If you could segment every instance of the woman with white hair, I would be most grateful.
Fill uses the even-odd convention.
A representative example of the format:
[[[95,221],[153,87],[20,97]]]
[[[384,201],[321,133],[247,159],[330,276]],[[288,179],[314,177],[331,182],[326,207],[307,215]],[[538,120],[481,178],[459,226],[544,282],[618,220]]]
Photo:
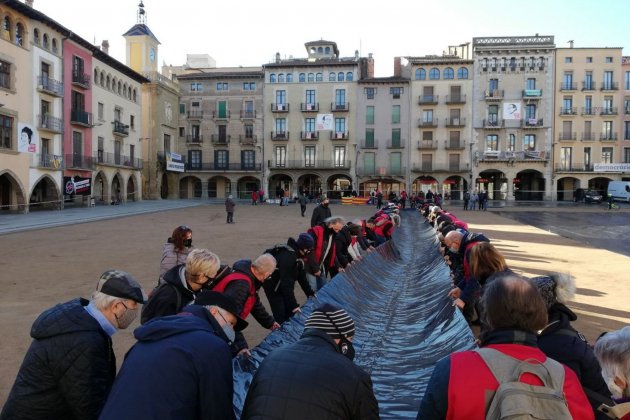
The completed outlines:
[[[615,406],[602,405],[599,409],[611,418],[625,420],[630,420],[630,325],[619,330],[604,335],[596,342],[594,350],[595,354],[601,365],[602,375],[612,395]]]

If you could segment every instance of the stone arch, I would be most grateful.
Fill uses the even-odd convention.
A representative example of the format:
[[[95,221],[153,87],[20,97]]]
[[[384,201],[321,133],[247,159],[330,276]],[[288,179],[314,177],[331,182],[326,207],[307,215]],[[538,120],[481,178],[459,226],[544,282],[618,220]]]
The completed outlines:
[[[131,174],[128,179],[127,182],[126,189],[126,193],[127,201],[138,201],[139,199],[139,192],[137,188],[138,184],[138,182],[134,174]]]
[[[252,192],[260,190],[261,180],[253,176],[245,176],[238,179],[237,184],[237,188],[236,197],[243,199],[247,199],[251,198]]]
[[[433,192],[437,192],[439,188],[440,183],[435,177],[427,175],[423,175],[416,178],[412,181],[412,193],[417,194],[421,191],[425,193],[430,190]]]
[[[209,198],[227,198],[228,195],[232,193],[231,186],[231,180],[227,177],[218,175],[208,179],[207,190]]]
[[[468,182],[466,178],[458,175],[451,175],[442,181],[442,192],[444,199],[457,200],[462,200],[464,192],[468,191],[469,187]]]
[[[319,174],[313,173],[308,173],[300,176],[297,181],[298,187],[298,194],[306,190],[310,199],[314,199],[316,195],[321,188],[323,191],[323,178]]]
[[[19,212],[28,213],[28,206],[24,187],[20,180],[13,171],[7,169],[0,171],[0,212]]]
[[[291,175],[287,173],[275,173],[269,177],[268,184],[269,184],[267,189],[269,198],[277,198],[278,191],[280,188],[291,191],[293,190],[293,185],[295,181]]]
[[[125,199],[125,189],[126,185],[124,183],[123,178],[120,173],[121,172],[116,172],[112,179],[111,186],[110,202],[115,203],[122,203]]]
[[[92,197],[94,197],[96,201],[101,202],[107,202],[110,196],[110,185],[109,181],[105,172],[99,171],[94,177],[92,185]]]
[[[481,172],[475,180],[475,184],[470,186],[474,191],[486,190],[488,193],[488,200],[504,200],[508,199],[508,176],[499,169],[494,169],[490,168]]]
[[[183,199],[194,198],[202,198],[202,182],[200,178],[196,176],[188,175],[183,177],[179,181],[179,198]]]
[[[60,207],[62,198],[63,199],[59,185],[55,181],[49,174],[44,174],[33,184],[34,186],[30,194],[29,203],[29,210],[40,209],[55,209]]]
[[[614,179],[602,176],[595,176],[597,177],[590,178],[587,185],[589,189],[599,191],[603,196],[607,196],[608,183]]]
[[[544,200],[545,192],[545,181],[544,174],[534,169],[527,169],[517,173],[515,178],[512,181],[514,185],[514,196],[516,200],[521,200],[540,201]]]
[[[575,196],[575,192],[578,188],[582,188],[581,185],[581,180],[578,178],[570,176],[565,176],[557,179],[555,188],[557,196],[557,201],[574,201]]]
[[[354,189],[351,177],[347,174],[334,174],[329,176],[326,182],[327,189],[326,193],[329,198],[335,199],[339,199],[344,196],[351,196],[351,193]]]

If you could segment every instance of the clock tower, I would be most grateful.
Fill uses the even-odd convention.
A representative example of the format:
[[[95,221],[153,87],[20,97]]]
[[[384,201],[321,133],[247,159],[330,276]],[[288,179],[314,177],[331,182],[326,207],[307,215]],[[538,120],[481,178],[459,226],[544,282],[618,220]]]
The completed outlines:
[[[141,0],[138,6],[137,19],[137,23],[122,36],[126,39],[126,64],[138,73],[154,72],[158,72],[157,58],[159,41],[151,31],[146,24],[146,10],[145,12],[143,1]]]

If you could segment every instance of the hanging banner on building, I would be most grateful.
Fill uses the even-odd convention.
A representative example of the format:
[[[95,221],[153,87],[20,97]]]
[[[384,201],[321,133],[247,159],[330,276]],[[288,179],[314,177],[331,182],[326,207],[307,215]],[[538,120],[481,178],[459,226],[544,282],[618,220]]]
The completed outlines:
[[[332,130],[333,128],[333,115],[331,114],[317,114],[316,125],[316,130]]]
[[[91,195],[91,179],[77,176],[73,176],[71,177],[64,177],[64,195]]]
[[[630,163],[594,163],[594,172],[630,172]]]
[[[18,152],[37,153],[39,141],[39,137],[38,132],[35,127],[29,124],[18,122],[18,146],[17,148]]]
[[[166,171],[182,172],[186,171],[185,170],[185,165],[182,160],[182,156],[176,153],[166,152]]]
[[[503,120],[521,120],[521,105],[520,101],[515,103],[503,103]]]

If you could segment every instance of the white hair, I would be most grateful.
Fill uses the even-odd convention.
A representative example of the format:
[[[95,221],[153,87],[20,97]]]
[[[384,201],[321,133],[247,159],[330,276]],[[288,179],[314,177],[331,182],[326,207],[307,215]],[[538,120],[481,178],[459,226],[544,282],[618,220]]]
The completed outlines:
[[[91,301],[97,309],[102,311],[108,308],[109,306],[118,301],[124,301],[125,299],[120,298],[108,295],[99,291],[94,291],[91,297]]]
[[[346,221],[343,217],[337,216],[333,216],[328,218],[327,217],[324,221],[327,225],[338,224],[346,225]]]
[[[615,398],[622,398],[624,390],[614,383],[615,377],[624,378],[628,387],[630,384],[630,325],[618,330],[607,334],[599,338],[594,347],[594,352],[601,365],[602,371],[602,375],[609,389]]]
[[[565,273],[550,273],[549,276],[554,280],[555,286],[555,291],[556,298],[559,303],[566,304],[570,301],[575,297],[576,289],[575,278],[569,274]]]
[[[258,271],[262,273],[270,273],[274,271],[276,267],[277,263],[276,259],[272,255],[268,253],[264,253],[258,257],[253,261],[252,266]]]
[[[401,223],[401,219],[399,215],[397,214],[391,214],[390,217],[395,226],[399,227]]]

